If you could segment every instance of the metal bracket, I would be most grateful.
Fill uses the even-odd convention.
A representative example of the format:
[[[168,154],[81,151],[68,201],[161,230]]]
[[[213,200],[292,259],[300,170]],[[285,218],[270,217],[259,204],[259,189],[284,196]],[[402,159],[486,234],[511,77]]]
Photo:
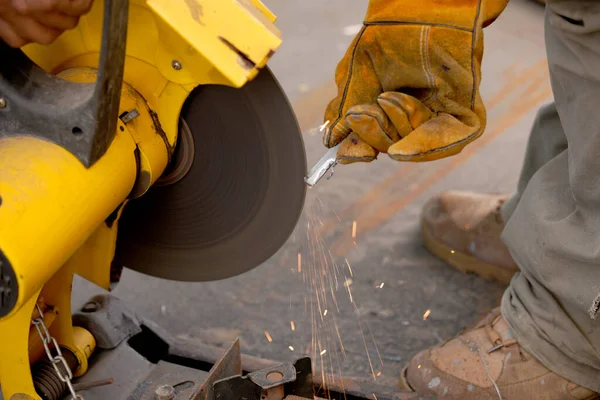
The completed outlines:
[[[82,311],[72,316],[73,325],[83,327],[92,333],[96,340],[98,348],[105,350],[114,349],[122,342],[128,339],[141,331],[140,326],[141,322],[135,314],[126,308],[122,300],[116,297],[109,295],[97,295],[89,300],[83,307]]]
[[[29,59],[21,50],[12,48],[0,41],[0,112],[0,138],[21,135],[35,136],[58,144],[73,154],[88,168],[104,155],[116,134],[119,107],[125,60],[129,4],[129,0],[105,0],[102,44],[96,84],[83,84],[66,81],[46,72]]]
[[[310,358],[300,358],[293,365],[288,363],[251,373],[246,376],[236,376],[215,382],[213,386],[214,394],[214,400],[236,400],[240,399],[251,400],[281,400],[291,396],[296,399],[301,398],[314,399],[314,389],[312,377],[312,370]]]

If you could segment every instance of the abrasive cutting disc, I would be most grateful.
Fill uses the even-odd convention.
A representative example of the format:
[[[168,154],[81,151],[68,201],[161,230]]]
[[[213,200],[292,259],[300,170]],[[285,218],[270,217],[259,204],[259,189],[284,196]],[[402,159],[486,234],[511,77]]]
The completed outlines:
[[[255,79],[239,89],[216,85],[201,86],[191,94],[182,111],[182,121],[176,154],[175,179],[165,178],[142,197],[128,202],[120,219],[115,263],[152,276],[181,281],[205,281],[222,279],[237,275],[256,267],[269,258],[283,245],[295,228],[303,207],[306,189],[303,179],[306,172],[306,159],[302,137],[293,111],[283,91],[270,71],[265,68]]]

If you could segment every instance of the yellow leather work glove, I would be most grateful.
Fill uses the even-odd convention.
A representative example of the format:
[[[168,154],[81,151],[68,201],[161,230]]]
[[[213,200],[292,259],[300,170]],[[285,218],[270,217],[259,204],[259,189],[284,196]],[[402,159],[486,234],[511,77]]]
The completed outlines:
[[[343,141],[338,153],[340,163],[367,162],[374,160],[379,152],[387,153],[393,159],[403,161],[429,161],[457,154],[469,143],[481,135],[486,125],[486,111],[479,94],[480,70],[483,53],[483,28],[493,22],[506,6],[508,0],[371,0],[363,27],[356,37],[336,70],[337,96],[328,106],[325,117],[329,124],[324,136],[324,145],[332,147]]]

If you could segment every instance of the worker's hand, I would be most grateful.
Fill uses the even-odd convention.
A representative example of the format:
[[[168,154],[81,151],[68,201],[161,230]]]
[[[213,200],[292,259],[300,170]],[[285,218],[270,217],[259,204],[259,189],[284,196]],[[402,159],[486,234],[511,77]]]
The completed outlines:
[[[392,159],[404,161],[428,161],[456,154],[465,146],[482,134],[486,121],[486,112],[479,94],[480,69],[483,52],[483,39],[482,28],[491,23],[503,10],[509,0],[371,0],[363,27],[338,66],[336,73],[338,95],[328,106],[324,120],[330,122],[324,136],[324,145],[332,147],[343,141],[338,154],[339,162],[373,161],[379,152],[387,153]]]
[[[50,44],[63,32],[76,26],[80,17],[88,12],[92,6],[93,0],[0,0],[0,38],[13,47],[17,48],[32,42],[43,44]]]

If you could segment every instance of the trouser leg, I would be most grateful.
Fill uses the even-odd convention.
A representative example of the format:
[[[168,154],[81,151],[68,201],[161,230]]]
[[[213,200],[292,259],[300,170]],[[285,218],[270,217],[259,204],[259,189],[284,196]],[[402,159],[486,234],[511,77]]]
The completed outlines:
[[[526,183],[515,209],[506,226],[503,237],[521,270],[513,279],[503,298],[502,311],[522,346],[554,372],[582,386],[600,392],[600,302],[600,1],[548,0],[546,20],[546,41],[550,71],[557,112],[567,141],[566,147],[534,172]]]
[[[537,115],[529,137],[525,157],[518,184],[516,193],[507,201],[502,206],[502,214],[504,221],[508,221],[512,215],[524,191],[532,176],[544,165],[567,148],[567,140],[564,132],[554,102],[541,108]]]

